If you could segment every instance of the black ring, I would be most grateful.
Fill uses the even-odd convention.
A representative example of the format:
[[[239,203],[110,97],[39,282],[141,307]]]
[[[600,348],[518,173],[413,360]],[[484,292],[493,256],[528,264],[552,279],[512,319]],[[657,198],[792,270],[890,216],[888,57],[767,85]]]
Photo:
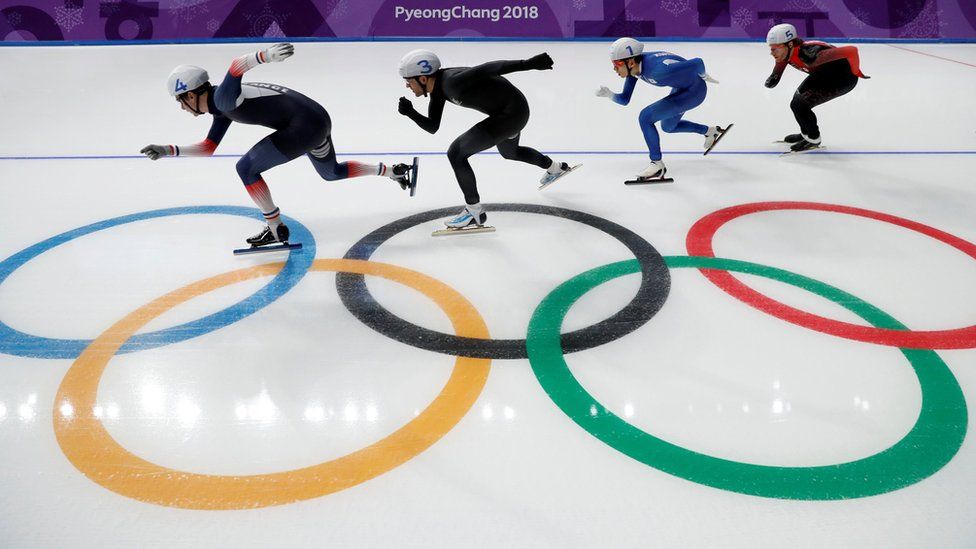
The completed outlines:
[[[667,298],[670,288],[670,273],[661,254],[646,240],[632,231],[605,219],[575,210],[532,204],[503,203],[485,205],[486,211],[531,213],[553,216],[576,221],[603,231],[625,245],[641,264],[642,280],[636,295],[624,308],[614,315],[589,327],[563,334],[561,338],[563,353],[569,353],[592,348],[617,339],[635,330],[647,322],[660,310]],[[526,339],[483,339],[463,337],[430,330],[411,323],[395,315],[380,305],[369,292],[363,274],[338,273],[336,280],[338,293],[345,307],[367,326],[397,341],[422,349],[453,355],[480,358],[503,359],[527,359]],[[345,255],[346,259],[368,260],[379,246],[398,233],[422,223],[456,214],[457,207],[448,207],[415,214],[392,222],[371,232],[352,246]]]

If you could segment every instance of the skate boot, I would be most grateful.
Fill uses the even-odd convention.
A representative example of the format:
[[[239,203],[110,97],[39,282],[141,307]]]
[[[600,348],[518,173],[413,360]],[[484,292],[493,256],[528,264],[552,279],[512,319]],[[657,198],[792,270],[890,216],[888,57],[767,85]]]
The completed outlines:
[[[713,126],[708,128],[705,134],[704,146],[705,150],[704,155],[707,155],[732,127],[735,124],[730,124],[724,128],[720,126]]]
[[[480,204],[468,205],[455,217],[444,222],[448,228],[458,230],[473,226],[480,227],[486,222],[487,216],[482,210]]]
[[[790,134],[786,136],[782,139],[782,142],[792,144],[797,143],[804,140],[803,136],[798,133],[796,134]]]
[[[657,161],[652,161],[648,167],[637,175],[637,181],[647,181],[659,179],[663,179],[667,170],[662,159]]]
[[[581,164],[571,166],[564,162],[557,162],[553,161],[553,163],[546,171],[546,172],[540,180],[540,185],[538,190],[542,190],[552,184],[559,179],[581,166]]]
[[[416,190],[418,166],[418,158],[414,157],[412,165],[402,163],[393,165],[389,170],[388,175],[391,179],[399,184],[403,190],[409,190],[410,196],[414,196]]]
[[[285,224],[279,224],[275,231],[269,226],[265,226],[261,232],[245,240],[253,247],[262,247],[279,242],[287,244],[289,236],[289,230]]]
[[[795,153],[804,152],[820,148],[820,141],[819,137],[815,142],[809,140],[805,137],[801,136],[801,140],[792,144],[790,148],[791,153]]]

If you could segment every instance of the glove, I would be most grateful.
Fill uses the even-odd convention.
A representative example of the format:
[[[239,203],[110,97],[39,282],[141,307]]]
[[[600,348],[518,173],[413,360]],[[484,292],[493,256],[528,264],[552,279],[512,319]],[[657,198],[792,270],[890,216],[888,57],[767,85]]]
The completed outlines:
[[[554,64],[553,60],[548,53],[543,53],[532,57],[526,61],[526,65],[531,69],[536,70],[551,70]]]
[[[702,75],[700,75],[703,80],[709,83],[718,84],[719,82],[706,73]]]
[[[765,83],[765,87],[770,88],[774,88],[778,83],[780,79],[780,74],[773,73],[766,79]]]
[[[140,153],[144,154],[150,159],[155,161],[162,157],[171,155],[171,147],[164,145],[158,145],[152,144],[146,146],[140,150]]]
[[[283,61],[294,54],[294,45],[287,43],[278,43],[262,51],[264,58],[267,62],[279,62]]]
[[[613,97],[614,93],[609,88],[605,86],[601,86],[594,94],[598,97],[606,97],[608,98]]]
[[[403,115],[408,115],[415,110],[410,100],[402,96],[399,100],[398,108],[398,112]]]

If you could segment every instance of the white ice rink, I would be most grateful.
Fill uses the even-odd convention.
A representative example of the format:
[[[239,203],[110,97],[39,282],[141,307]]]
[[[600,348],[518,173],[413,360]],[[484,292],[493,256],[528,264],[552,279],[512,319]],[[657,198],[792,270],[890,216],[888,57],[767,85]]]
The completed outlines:
[[[276,265],[195,285],[159,302],[157,298],[217,275],[285,260],[284,254],[239,258],[230,253],[261,226],[255,218],[227,214],[254,207],[235,173],[235,159],[269,130],[234,124],[213,158],[146,160],[137,153],[147,143],[193,144],[205,137],[210,119],[192,119],[166,94],[165,77],[177,63],[199,64],[218,82],[234,57],[264,47],[256,44],[0,48],[0,401],[0,548],[177,547],[792,547],[976,547],[976,444],[969,432],[976,405],[976,108],[976,45],[859,45],[865,79],[850,94],[817,109],[825,151],[782,158],[772,141],[797,130],[788,103],[803,74],[789,68],[776,90],[762,87],[773,63],[763,43],[648,43],[686,57],[701,57],[718,83],[686,118],[710,125],[736,123],[712,155],[701,157],[701,136],[661,133],[672,185],[625,187],[622,183],[648,164],[636,114],[666,91],[640,84],[628,108],[593,96],[597,86],[621,89],[601,43],[298,43],[293,59],[253,69],[244,79],[285,84],[321,102],[330,113],[339,160],[398,162],[421,155],[419,194],[412,199],[384,178],[323,182],[304,157],[264,174],[277,205],[315,238],[271,284]],[[511,74],[533,109],[521,142],[583,168],[541,193],[535,189],[542,170],[485,153],[472,159],[483,202],[545,205],[582,212],[637,233],[673,265],[655,272],[651,299],[632,303],[640,322],[592,348],[566,353],[563,369],[550,322],[555,289],[584,271],[635,258],[631,249],[595,227],[561,216],[487,210],[497,233],[432,239],[433,219],[394,234],[371,255],[384,277],[367,275],[365,284],[384,308],[426,329],[477,337],[501,339],[530,339],[530,358],[463,359],[423,348],[411,334],[385,335],[353,316],[337,294],[335,268],[368,268],[368,263],[335,261],[373,230],[407,216],[462,203],[444,151],[480,114],[448,104],[439,133],[431,137],[395,111],[404,87],[395,66],[406,49],[433,48],[449,67],[551,52],[556,70]],[[919,352],[830,334],[773,316],[724,292],[697,269],[676,264],[704,243],[688,231],[712,212],[745,204],[787,201],[861,208],[864,215],[790,208],[747,213],[716,229],[714,255],[808,276],[793,285],[754,274],[734,274],[743,283],[798,310],[861,326],[885,324],[864,337],[900,337],[887,315],[920,334]],[[594,287],[568,310],[562,333],[598,324],[633,301],[642,276],[629,273]],[[195,322],[194,328],[167,331],[136,352],[112,354],[132,330],[147,333]],[[814,292],[818,281],[849,293],[834,300],[856,309],[862,300],[880,310],[869,321]],[[623,331],[633,319],[617,319],[590,333]],[[79,229],[130,214],[134,221]],[[302,274],[314,256],[321,271]],[[145,213],[173,207],[164,218]]]

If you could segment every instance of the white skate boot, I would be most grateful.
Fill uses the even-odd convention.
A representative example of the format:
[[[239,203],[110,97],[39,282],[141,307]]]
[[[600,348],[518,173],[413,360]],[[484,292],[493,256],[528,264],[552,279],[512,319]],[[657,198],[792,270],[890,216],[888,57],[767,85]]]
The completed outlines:
[[[704,146],[705,150],[704,155],[707,155],[723,137],[735,124],[730,124],[724,128],[720,126],[715,126],[709,127],[705,135],[705,139]]]
[[[666,178],[665,175],[667,170],[662,159],[657,161],[652,161],[648,167],[637,175],[635,179],[626,181],[625,184],[630,185],[644,184],[663,183],[673,182],[673,178]]]
[[[567,163],[553,161],[552,165],[548,168],[546,172],[540,180],[540,185],[538,189],[541,191],[565,175],[580,167],[580,164],[570,167]]]
[[[483,225],[486,222],[487,216],[480,204],[466,205],[457,216],[444,222],[448,229],[442,230],[434,231],[431,236],[440,236],[454,234],[469,233],[491,232],[496,231],[494,227]]]

